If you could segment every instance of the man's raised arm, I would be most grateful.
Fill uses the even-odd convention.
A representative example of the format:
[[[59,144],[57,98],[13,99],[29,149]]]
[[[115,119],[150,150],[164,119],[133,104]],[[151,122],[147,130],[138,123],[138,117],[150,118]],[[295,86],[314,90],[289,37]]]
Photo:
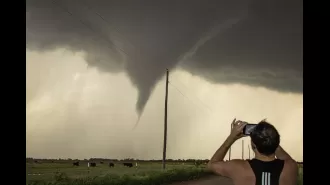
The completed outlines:
[[[217,162],[224,161],[224,158],[226,154],[231,146],[235,141],[235,140],[230,134],[230,137],[229,135],[225,141],[215,153],[210,160],[208,164],[213,164],[211,163]]]
[[[293,160],[291,156],[280,146],[279,145],[275,152],[276,159],[277,158],[283,160]]]
[[[233,126],[231,133],[227,138],[223,144],[221,146],[215,153],[208,163],[207,168],[208,166],[208,169],[219,175],[221,175],[229,177],[231,176],[231,173],[235,167],[235,163],[238,161],[233,161],[225,162],[223,161],[226,154],[233,143],[238,139],[244,136],[242,133],[243,129],[246,124],[240,121],[236,121],[236,119],[234,119],[232,124]]]

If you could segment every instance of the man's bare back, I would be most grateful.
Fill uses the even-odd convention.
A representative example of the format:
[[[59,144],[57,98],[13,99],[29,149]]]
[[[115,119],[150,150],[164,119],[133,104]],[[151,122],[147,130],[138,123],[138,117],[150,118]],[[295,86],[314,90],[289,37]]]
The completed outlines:
[[[233,182],[234,185],[254,185],[256,184],[256,180],[255,175],[248,161],[246,160],[236,160],[235,165],[236,170],[232,172],[229,178],[231,178]],[[296,185],[295,180],[296,179],[292,179],[292,175],[290,175],[290,172],[294,171],[297,166],[293,161],[293,163],[289,161],[284,161],[284,165],[279,181],[279,185]]]
[[[235,185],[296,185],[298,174],[298,167],[296,162],[291,158],[289,154],[285,152],[281,146],[279,146],[279,135],[274,126],[263,120],[258,124],[256,126],[250,135],[252,148],[255,154],[255,158],[251,160],[237,160],[225,161],[223,160],[228,150],[235,141],[245,136],[243,133],[243,128],[248,123],[234,120],[231,133],[225,141],[212,157],[208,164],[208,168],[216,174],[231,178]]]

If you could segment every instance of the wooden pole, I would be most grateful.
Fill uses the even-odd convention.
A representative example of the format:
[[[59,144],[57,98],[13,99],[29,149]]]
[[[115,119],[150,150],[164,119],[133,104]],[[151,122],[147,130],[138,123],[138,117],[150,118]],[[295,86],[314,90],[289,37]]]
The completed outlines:
[[[242,160],[244,160],[244,140],[242,140]]]
[[[229,162],[231,159],[231,146],[229,149]],[[230,130],[230,134],[233,126],[231,123]]]
[[[164,170],[165,168],[166,158],[166,154],[167,138],[167,115],[168,99],[168,86],[169,80],[168,82],[169,75],[169,71],[170,70],[166,69],[166,79],[165,96],[165,104],[164,121],[164,136],[163,153],[163,157],[162,164]]]

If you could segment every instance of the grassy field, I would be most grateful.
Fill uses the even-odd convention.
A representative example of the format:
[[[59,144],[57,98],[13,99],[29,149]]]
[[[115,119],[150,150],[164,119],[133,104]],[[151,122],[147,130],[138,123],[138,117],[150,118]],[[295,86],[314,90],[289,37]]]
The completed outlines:
[[[110,174],[113,175],[117,175],[121,176],[127,174],[125,175],[142,174],[146,174],[159,171],[160,173],[162,170],[162,163],[154,163],[150,162],[138,163],[138,167],[134,167],[130,168],[124,166],[120,163],[115,163],[115,167],[111,168],[106,164],[97,164],[97,166],[88,168],[86,163],[81,163],[80,161],[80,166],[73,166],[72,163],[44,163],[40,164],[32,163],[26,163],[26,178],[29,183],[32,180],[42,180],[49,181],[54,179],[54,175],[58,173],[65,173],[68,177],[73,179],[87,177],[100,177],[105,176]],[[170,170],[173,169],[182,169],[194,167],[194,165],[189,165],[175,164],[167,164],[166,168]]]
[[[167,170],[163,171],[161,167],[161,163],[153,162],[140,162],[137,167],[128,168],[119,163],[115,164],[115,168],[110,168],[107,163],[103,164],[97,163],[97,166],[88,168],[86,163],[80,161],[80,166],[73,166],[72,163],[44,163],[40,164],[34,163],[26,163],[26,184],[31,185],[68,185],[66,184],[75,185],[124,185],[122,184],[133,185],[137,184],[141,185],[146,184],[146,185],[155,184],[153,185],[169,184],[173,182],[183,181],[197,179],[211,174],[204,170],[205,164],[198,167],[192,164],[172,163],[167,164]],[[300,170],[299,181],[298,185],[302,185],[303,168],[301,166]]]

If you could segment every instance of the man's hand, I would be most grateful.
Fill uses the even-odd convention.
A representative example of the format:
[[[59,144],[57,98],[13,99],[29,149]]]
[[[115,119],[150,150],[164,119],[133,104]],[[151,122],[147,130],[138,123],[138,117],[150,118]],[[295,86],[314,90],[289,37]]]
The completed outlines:
[[[241,121],[236,121],[236,119],[234,119],[232,123],[232,127],[230,135],[227,138],[221,146],[215,153],[211,159],[208,164],[208,168],[217,174],[229,177],[233,176],[231,175],[238,169],[234,166],[237,166],[235,161],[224,162],[223,160],[227,152],[233,143],[238,139],[244,136],[243,134],[243,130],[244,126],[248,123],[245,123]]]
[[[239,120],[236,121],[236,118],[235,118],[232,123],[232,127],[231,132],[229,137],[230,137],[235,140],[237,140],[243,137],[245,137],[244,133],[243,135],[243,130],[245,126],[248,123],[244,122],[243,122]]]

